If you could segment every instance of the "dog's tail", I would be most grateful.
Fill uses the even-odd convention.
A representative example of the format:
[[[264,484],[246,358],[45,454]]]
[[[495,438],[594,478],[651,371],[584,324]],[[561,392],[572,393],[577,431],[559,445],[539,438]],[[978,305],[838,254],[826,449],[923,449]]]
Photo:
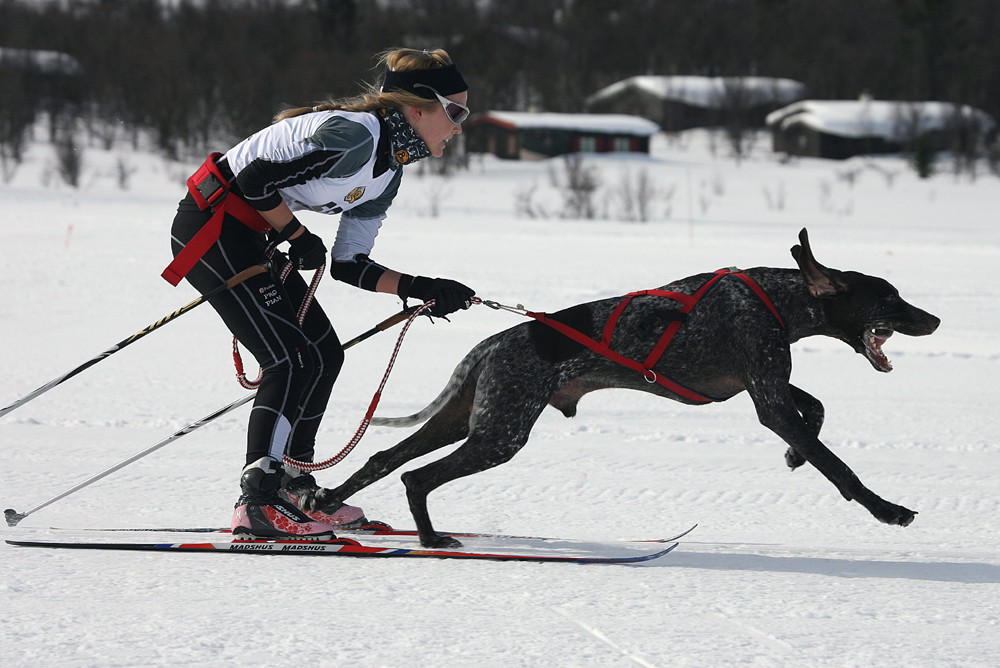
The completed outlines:
[[[457,366],[445,387],[437,397],[427,406],[415,414],[403,417],[373,417],[370,424],[374,426],[383,426],[397,428],[411,427],[425,422],[440,410],[459,393],[461,389],[469,380],[483,359],[493,347],[488,339],[472,349]]]

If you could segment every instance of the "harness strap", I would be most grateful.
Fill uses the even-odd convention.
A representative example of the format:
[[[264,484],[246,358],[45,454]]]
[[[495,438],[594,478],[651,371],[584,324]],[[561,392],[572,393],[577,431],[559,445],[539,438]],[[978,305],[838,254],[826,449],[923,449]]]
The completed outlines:
[[[266,232],[272,228],[260,213],[238,195],[228,196],[232,188],[230,181],[224,176],[218,164],[223,155],[217,152],[211,154],[206,160],[187,181],[187,187],[200,210],[212,209],[213,214],[201,229],[188,241],[163,272],[161,276],[175,287],[220,238],[224,216],[229,214],[256,232]]]
[[[734,272],[733,275],[742,280],[770,311],[777,320],[782,329],[787,328],[777,309],[761,286],[746,274],[742,272]]]
[[[648,291],[652,294],[656,294],[679,301],[683,304],[681,312],[685,314],[690,312],[709,289],[719,280],[731,272],[728,270],[718,270],[693,296],[683,295],[678,293],[663,291]],[[681,321],[673,321],[667,328],[646,359],[644,365],[650,368],[656,364],[666,350],[681,325]]]
[[[648,382],[660,384],[679,395],[697,403],[710,403],[715,400],[706,397],[667,378],[644,366],[638,362],[615,351],[602,342],[598,342],[575,329],[558,321],[549,318],[545,313],[529,312],[525,314],[547,325],[601,355],[621,365],[634,370],[642,374]]]
[[[636,296],[658,296],[671,299],[681,304],[681,313],[687,314],[691,312],[703,296],[722,278],[732,275],[742,280],[776,318],[783,329],[785,325],[773,303],[759,284],[743,272],[729,269],[719,270],[692,295],[664,290],[644,290],[627,294],[615,308],[606,322],[600,342],[565,324],[550,318],[546,314],[527,311],[526,315],[539,321],[595,352],[621,365],[639,372],[651,383],[658,383],[678,395],[695,403],[703,404],[717,401],[692,390],[656,372],[652,368],[659,361],[682,324],[679,320],[670,323],[643,363],[621,355],[610,347],[611,340],[619,319],[627,306]]]

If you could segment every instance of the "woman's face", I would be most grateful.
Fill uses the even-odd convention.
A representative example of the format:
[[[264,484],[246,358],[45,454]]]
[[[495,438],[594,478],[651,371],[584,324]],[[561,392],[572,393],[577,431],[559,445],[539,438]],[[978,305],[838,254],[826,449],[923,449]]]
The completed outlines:
[[[425,143],[434,157],[441,157],[448,142],[456,135],[462,132],[461,124],[456,124],[452,122],[442,105],[435,100],[435,104],[427,110],[409,106],[406,115],[407,119],[418,135]],[[447,97],[448,99],[463,105],[467,104],[468,92],[464,91]]]

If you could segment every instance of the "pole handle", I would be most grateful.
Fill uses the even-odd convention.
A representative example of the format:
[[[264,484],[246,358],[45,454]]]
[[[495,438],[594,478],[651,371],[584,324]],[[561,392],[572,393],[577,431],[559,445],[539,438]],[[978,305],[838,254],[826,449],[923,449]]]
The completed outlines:
[[[420,305],[406,308],[377,324],[370,329],[344,344],[342,348],[346,350],[378,333],[386,330],[408,319],[412,313],[420,308]]]

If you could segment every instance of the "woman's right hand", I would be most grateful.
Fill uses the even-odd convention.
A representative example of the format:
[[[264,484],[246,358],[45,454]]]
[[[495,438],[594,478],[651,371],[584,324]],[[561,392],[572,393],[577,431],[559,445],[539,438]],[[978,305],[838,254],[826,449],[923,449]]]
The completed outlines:
[[[303,228],[303,232],[289,242],[288,256],[299,270],[313,270],[317,269],[325,264],[327,249],[319,236],[312,233],[307,229]]]

